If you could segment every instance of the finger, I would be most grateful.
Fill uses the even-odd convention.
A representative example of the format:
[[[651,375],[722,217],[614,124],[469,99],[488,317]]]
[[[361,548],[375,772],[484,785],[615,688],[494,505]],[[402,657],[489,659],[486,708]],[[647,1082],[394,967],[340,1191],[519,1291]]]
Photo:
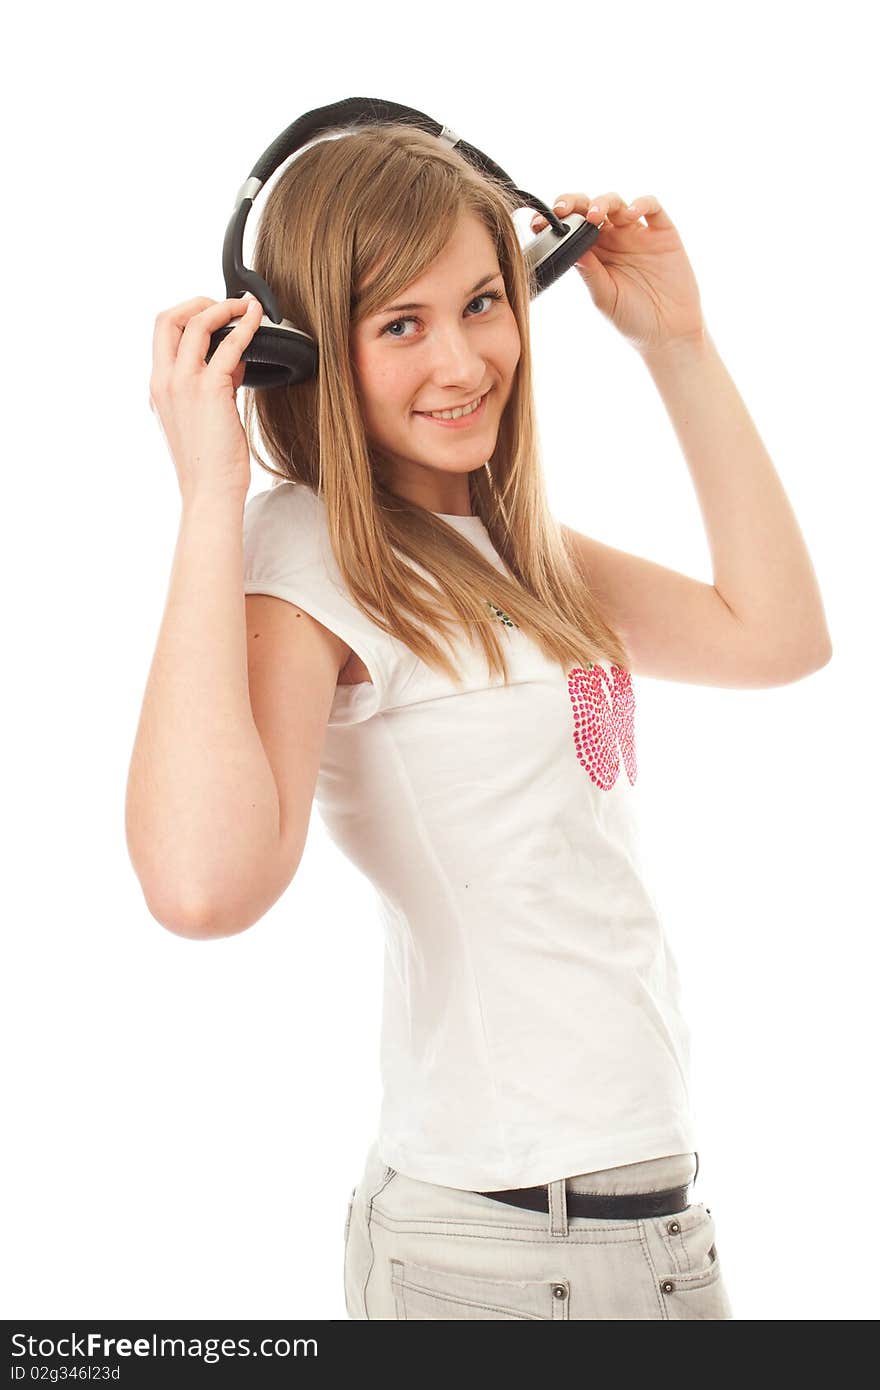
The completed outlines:
[[[553,210],[557,217],[564,218],[564,216],[572,212],[584,213],[591,200],[586,193],[560,195],[553,204]],[[549,225],[547,220],[542,214],[538,213],[531,218],[530,227],[533,232],[539,232]]]
[[[609,192],[589,202],[585,214],[586,219],[595,225],[599,225],[605,221],[609,221],[613,225],[618,225],[627,221],[624,215],[625,201],[618,192]]]
[[[645,217],[648,227],[660,230],[666,230],[674,228],[674,224],[660,204],[656,197],[652,195],[646,195],[636,200],[635,205],[639,208],[641,216]]]
[[[625,225],[630,219],[625,211],[625,201],[618,192],[610,192],[593,199],[584,193],[561,195],[553,205],[553,211],[561,218],[572,212],[577,212],[594,225],[599,226],[607,221],[614,225]],[[531,226],[533,232],[538,232],[548,225],[547,219],[539,214],[532,219]]]
[[[247,314],[249,306],[258,302],[251,298],[236,297],[210,305],[190,318],[181,337],[177,355],[176,368],[185,375],[196,375],[204,371],[212,333],[218,328],[242,318]],[[252,311],[251,320],[256,316]]]
[[[163,375],[173,364],[184,328],[192,315],[214,302],[210,298],[199,296],[183,302],[159,314],[156,318],[153,341],[153,371],[156,376]]]
[[[261,304],[253,297],[246,301],[247,307],[232,331],[223,338],[207,366],[206,370],[210,373],[234,377],[236,370],[241,365],[241,355],[261,322],[263,312]],[[210,344],[206,341],[204,350],[206,356]],[[241,382],[235,382],[235,390]],[[240,374],[243,380],[244,369]]]

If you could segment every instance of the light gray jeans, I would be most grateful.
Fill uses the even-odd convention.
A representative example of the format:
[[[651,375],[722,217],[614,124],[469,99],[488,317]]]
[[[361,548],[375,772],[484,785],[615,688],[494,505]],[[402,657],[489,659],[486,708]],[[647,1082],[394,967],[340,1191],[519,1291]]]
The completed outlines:
[[[566,1192],[619,1193],[657,1191],[691,1182],[697,1166],[695,1154],[680,1154],[559,1179],[550,1183],[550,1212],[542,1213],[504,1203],[477,1193],[411,1179],[385,1164],[374,1141],[369,1148],[362,1177],[349,1198],[344,1230],[344,1279],[346,1310],[350,1319],[482,1320],[487,1319],[729,1319],[733,1317],[722,1274],[713,1215],[703,1203],[691,1204],[678,1213],[648,1218],[610,1219],[566,1215]]]

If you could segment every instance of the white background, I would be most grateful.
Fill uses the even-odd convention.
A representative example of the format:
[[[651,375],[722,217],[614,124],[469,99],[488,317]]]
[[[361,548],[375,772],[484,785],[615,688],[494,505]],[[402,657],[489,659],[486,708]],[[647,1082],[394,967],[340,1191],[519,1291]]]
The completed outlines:
[[[235,194],[263,149],[300,113],[352,95],[379,96],[412,105],[449,125],[549,203],[562,191],[656,195],[678,227],[695,268],[709,328],[784,482],[818,573],[834,646],[832,662],[807,680],[765,691],[716,689],[636,678],[644,846],[692,1026],[694,1103],[701,1140],[696,1199],[709,1203],[737,1319],[875,1319],[877,866],[877,195],[873,53],[864,5],[675,3],[521,11],[508,4],[299,8],[265,2],[254,10],[215,2],[125,10],[95,5],[17,10],[10,25],[4,105],[6,447],[4,760],[7,820],[3,952],[4,1261],[0,1297],[6,1318],[343,1318],[343,1219],[378,1119],[382,943],[370,886],[329,842],[317,813],[295,882],[260,923],[236,937],[201,944],[167,932],[148,913],[124,843],[124,790],[140,704],[164,605],[180,510],[175,470],[147,401],[155,315],[194,294],[225,298],[220,249]],[[650,375],[570,272],[531,307],[539,420],[550,497],[559,518],[611,544],[711,581],[710,555],[688,470]],[[255,463],[253,492],[271,481]]]

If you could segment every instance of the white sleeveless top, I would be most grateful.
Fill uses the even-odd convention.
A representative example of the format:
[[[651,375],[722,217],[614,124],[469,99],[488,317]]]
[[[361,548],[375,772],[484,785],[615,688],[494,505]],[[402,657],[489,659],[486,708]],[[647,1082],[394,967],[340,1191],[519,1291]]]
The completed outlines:
[[[244,518],[245,593],[267,593],[295,603],[339,636],[365,663],[373,682],[336,686],[316,788],[315,805],[336,845],[373,884],[384,937],[384,987],[380,1050],[383,1097],[377,1138],[379,1154],[396,1170],[420,1181],[474,1190],[505,1189],[698,1149],[688,1098],[689,1045],[676,966],[639,863],[634,687],[629,673],[606,661],[564,673],[496,607],[511,678],[490,677],[484,653],[462,637],[460,662],[467,679],[460,689],[367,619],[350,600],[330,547],[325,504],[307,485],[284,482],[249,499]],[[505,568],[480,518],[441,515],[503,572]]]

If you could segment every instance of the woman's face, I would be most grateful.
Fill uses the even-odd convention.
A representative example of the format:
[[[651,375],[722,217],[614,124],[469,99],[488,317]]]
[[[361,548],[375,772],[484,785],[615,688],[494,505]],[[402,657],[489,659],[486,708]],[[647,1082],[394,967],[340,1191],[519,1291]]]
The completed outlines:
[[[454,514],[470,513],[467,474],[487,463],[494,449],[502,412],[510,394],[522,347],[516,320],[508,300],[493,240],[484,223],[472,214],[465,214],[449,242],[425,274],[396,296],[393,304],[364,320],[351,331],[351,359],[367,437],[386,451],[393,462],[392,491],[432,511]],[[422,412],[449,409],[472,402],[485,393],[487,397],[474,417],[451,427],[425,417]]]

